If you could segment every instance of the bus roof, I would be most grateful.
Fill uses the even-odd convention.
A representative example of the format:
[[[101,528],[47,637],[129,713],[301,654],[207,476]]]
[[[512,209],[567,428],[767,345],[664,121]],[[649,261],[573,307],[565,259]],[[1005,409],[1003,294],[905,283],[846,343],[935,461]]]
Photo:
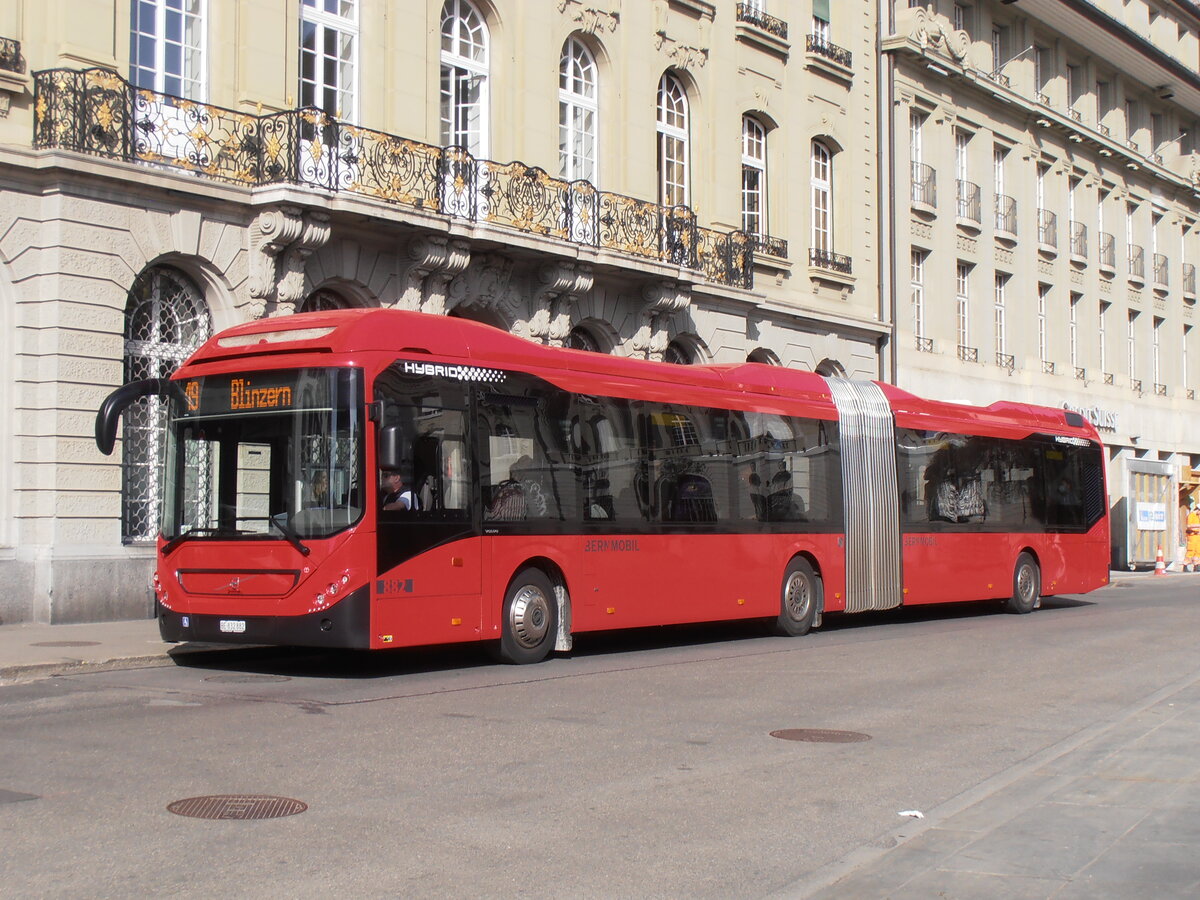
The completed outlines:
[[[777,399],[782,407],[805,406],[807,414],[836,419],[836,411],[826,379],[812,372],[756,363],[682,366],[542,345],[491,326],[465,319],[403,310],[373,308],[306,313],[251,321],[219,332],[200,347],[177,373],[177,378],[199,375],[193,367],[208,368],[207,364],[234,363],[256,358],[281,366],[314,365],[314,359],[297,360],[297,355],[377,353],[469,362],[481,366],[524,370],[544,377],[566,390],[720,406],[719,394],[752,395]],[[1075,434],[1099,440],[1092,425],[1061,409],[1001,401],[984,408],[923,399],[890,384],[878,382],[894,411],[898,426],[933,431],[964,430],[1010,436],[1014,430]],[[773,404],[758,402],[761,409]]]

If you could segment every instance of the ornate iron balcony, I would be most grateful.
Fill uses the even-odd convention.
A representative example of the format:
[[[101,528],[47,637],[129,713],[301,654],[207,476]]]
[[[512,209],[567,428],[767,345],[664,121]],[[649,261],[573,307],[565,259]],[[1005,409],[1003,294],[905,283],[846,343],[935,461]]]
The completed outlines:
[[[1167,396],[1167,385],[1160,383],[1154,383],[1154,394],[1157,396]]]
[[[980,190],[979,185],[960,179],[956,181],[956,212],[957,218],[978,224],[981,220],[980,207]]]
[[[852,261],[851,257],[839,254],[820,248],[809,248],[809,262],[811,266],[828,270],[848,275],[852,274]]]
[[[1057,248],[1057,220],[1055,212],[1045,209],[1038,209],[1038,243],[1046,247]]]
[[[1152,258],[1153,268],[1153,282],[1156,287],[1167,288],[1169,284],[1169,262],[1167,257],[1163,254],[1154,253]]]
[[[966,362],[978,362],[978,350],[977,348],[958,345],[957,350],[957,354],[959,359]]]
[[[1130,244],[1128,247],[1128,273],[1131,278],[1138,279],[1144,279],[1145,273],[1145,255],[1143,247],[1139,245]]]
[[[1001,368],[1005,369],[1011,373],[1015,368],[1015,358],[1013,354],[996,352],[996,365]]]
[[[1016,202],[1014,198],[999,194],[996,198],[995,223],[995,231],[1006,233],[1014,236],[1017,232]]]
[[[786,259],[788,255],[788,242],[782,239],[763,234],[752,234],[751,238],[755,252]]]
[[[587,181],[568,182],[522,162],[500,163],[474,157],[462,147],[438,147],[341,122],[312,107],[257,116],[136,88],[112,71],[53,69],[34,73],[34,147],[66,149],[139,164],[189,172],[195,175],[249,187],[288,183],[334,193],[346,192],[405,207],[544,236],[548,239],[592,246],[640,258],[662,261],[697,271],[711,282],[749,288],[753,283],[753,241],[743,231],[721,232],[698,226],[694,211],[684,206],[669,207],[597,189]]]
[[[852,52],[828,41],[819,35],[809,33],[806,38],[806,51],[825,57],[849,69],[852,65]]]
[[[1074,376],[1076,380],[1086,380],[1086,368],[1077,366],[1074,369]]]
[[[912,166],[912,192],[911,203],[936,208],[936,172],[930,165],[914,162]]]
[[[1099,264],[1104,267],[1115,271],[1115,238],[1113,234],[1102,231],[1099,235],[1100,242],[1099,247]]]
[[[932,338],[917,336],[915,339],[915,346],[917,351],[921,352],[930,353],[934,352],[934,341]]]
[[[737,3],[736,16],[737,21],[745,22],[753,25],[783,40],[788,40],[788,25],[784,21],[766,14],[760,9],[753,5],[745,3]]]
[[[1078,259],[1086,259],[1087,255],[1087,226],[1083,223],[1075,221],[1071,221],[1070,225],[1071,229],[1071,255]]]
[[[19,73],[24,71],[24,61],[21,54],[21,45],[19,41],[9,38],[0,38],[0,69]]]

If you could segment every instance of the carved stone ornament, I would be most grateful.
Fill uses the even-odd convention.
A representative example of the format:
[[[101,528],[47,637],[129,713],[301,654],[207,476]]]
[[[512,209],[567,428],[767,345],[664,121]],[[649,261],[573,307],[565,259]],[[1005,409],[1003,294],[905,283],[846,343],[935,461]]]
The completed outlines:
[[[635,353],[651,360],[661,361],[669,343],[667,320],[672,314],[684,310],[690,305],[691,295],[687,287],[673,282],[661,281],[648,283],[643,286],[642,295],[646,302],[642,310],[643,322],[632,338],[631,345]]]
[[[396,305],[401,308],[424,311],[438,314],[445,313],[447,287],[454,278],[467,268],[470,261],[470,247],[466,241],[452,240],[440,235],[422,235],[410,241],[402,255],[406,260],[400,280],[402,286],[401,295]]]
[[[588,264],[563,261],[542,265],[536,274],[540,285],[532,300],[533,309],[528,326],[528,336],[550,346],[563,347],[569,335],[572,308],[578,297],[590,291],[594,282],[593,268]]]
[[[320,211],[304,212],[296,206],[279,206],[262,212],[252,222],[249,231],[250,255],[249,292],[252,299],[252,315],[257,318],[265,313],[269,300],[278,301],[274,314],[291,312],[306,293],[305,265],[312,253],[328,241],[330,233],[329,215]]]
[[[908,39],[923,49],[928,49],[940,52],[957,62],[966,65],[971,43],[969,35],[964,31],[955,31],[944,17],[939,17],[923,6],[919,6],[897,11],[896,28],[898,35],[907,31]]]
[[[570,20],[579,24],[579,30],[587,34],[596,34],[605,29],[610,32],[615,32],[620,19],[619,13],[602,10],[591,7],[584,7],[582,0],[558,0],[557,6],[560,13],[564,13]]]

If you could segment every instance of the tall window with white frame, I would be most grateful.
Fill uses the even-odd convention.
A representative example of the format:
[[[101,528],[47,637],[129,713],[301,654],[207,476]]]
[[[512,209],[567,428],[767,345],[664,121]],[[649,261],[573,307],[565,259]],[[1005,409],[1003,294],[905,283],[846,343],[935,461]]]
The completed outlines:
[[[832,194],[833,190],[832,155],[827,147],[820,141],[813,141],[811,145],[810,195],[811,235],[811,250],[816,264],[828,264],[833,249],[832,242]]]
[[[1039,358],[1044,372],[1053,372],[1053,364],[1049,361],[1048,340],[1048,305],[1051,286],[1040,282],[1038,286],[1037,315]]]
[[[958,345],[958,354],[961,359],[968,359],[971,349],[969,345],[969,288],[970,266],[963,262],[958,262],[956,268],[956,334]]]
[[[931,349],[925,338],[925,314],[924,277],[927,252],[916,248],[912,248],[910,260],[910,278],[913,328],[918,350]]]
[[[992,165],[993,189],[995,208],[995,229],[1009,234],[1015,234],[1016,225],[1015,220],[1015,210],[1012,206],[1012,202],[1006,193],[1006,179],[1005,174],[1008,151],[1004,146],[994,144]]]
[[[205,64],[207,0],[132,0],[130,5],[131,19],[130,44],[130,80],[137,88],[170,94],[200,102],[207,101],[206,68]]]
[[[760,244],[768,232],[766,198],[766,130],[758,120],[746,114],[742,119],[742,193],[742,230],[757,239]]]
[[[560,177],[569,180],[585,180],[594,185],[598,184],[597,138],[598,120],[598,80],[596,63],[592,53],[579,38],[572,36],[564,44],[560,60],[559,87],[559,139]]]
[[[657,96],[657,155],[659,204],[667,207],[689,204],[689,108],[687,96],[679,79],[667,71],[660,78]]]
[[[488,116],[490,75],[489,48],[490,40],[486,22],[476,7],[467,0],[446,0],[442,9],[440,63],[440,139],[443,146],[461,146],[475,157],[486,157],[489,151],[489,125]]]
[[[1136,321],[1139,315],[1138,311],[1129,310],[1127,316],[1127,359],[1128,373],[1131,385],[1135,390],[1138,386],[1137,367]]]
[[[812,35],[815,42],[821,45],[830,45],[830,0],[812,0]]]
[[[972,7],[966,4],[955,2],[953,9],[953,26],[956,31],[964,31],[969,33],[973,30],[972,11]]]
[[[1165,394],[1166,390],[1161,368],[1161,327],[1165,320],[1160,317],[1154,317],[1152,321],[1152,367],[1153,387],[1156,395]]]
[[[1189,370],[1189,345],[1192,339],[1193,325],[1183,325],[1181,349],[1181,383],[1185,391],[1186,398],[1190,400],[1195,398],[1194,390],[1191,386],[1191,380]]]
[[[1010,360],[1007,352],[1006,289],[1009,276],[1003,273],[996,272],[994,279],[994,337],[996,360],[997,365],[1003,367],[1010,367]]]
[[[319,108],[329,116],[353,121],[357,118],[356,88],[358,30],[358,0],[302,0],[300,32],[300,106]]]
[[[974,205],[977,198],[973,196],[972,191],[973,186],[969,180],[969,145],[971,138],[971,133],[963,129],[955,129],[955,164],[956,186],[956,216],[960,219],[974,220],[978,218]]]
[[[1144,259],[1139,255],[1140,247],[1135,244],[1135,220],[1136,208],[1135,204],[1127,203],[1126,208],[1125,222],[1127,257],[1127,271],[1130,278],[1141,278],[1144,273]]]
[[[1069,296],[1069,349],[1070,363],[1077,378],[1079,377],[1078,317],[1078,309],[1083,295],[1073,292]]]
[[[910,111],[909,124],[909,151],[910,157],[912,202],[932,206],[934,202],[931,177],[924,172],[923,157],[923,133],[926,114],[916,109]]]
[[[1106,350],[1107,345],[1106,334],[1109,310],[1112,303],[1101,300],[1099,304],[1098,319],[1098,361],[1105,383],[1111,383],[1111,373],[1108,372]]]
[[[1126,99],[1124,107],[1125,113],[1126,139],[1128,144],[1133,148],[1137,149],[1136,135],[1139,127],[1138,112],[1138,105],[1135,99]]]

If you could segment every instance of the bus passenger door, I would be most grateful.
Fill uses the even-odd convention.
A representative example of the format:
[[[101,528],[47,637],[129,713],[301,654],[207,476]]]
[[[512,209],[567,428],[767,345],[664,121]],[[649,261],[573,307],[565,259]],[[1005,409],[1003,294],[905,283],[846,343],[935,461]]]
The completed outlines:
[[[376,505],[378,573],[375,582],[375,630],[381,641],[399,646],[470,641],[481,638],[481,546],[474,526],[465,392],[460,382],[422,373],[429,367],[394,364],[378,378],[375,385],[377,434],[393,444],[396,459],[379,459],[390,467],[380,471]],[[401,487],[392,491],[394,480],[384,487],[384,471],[400,474]]]

